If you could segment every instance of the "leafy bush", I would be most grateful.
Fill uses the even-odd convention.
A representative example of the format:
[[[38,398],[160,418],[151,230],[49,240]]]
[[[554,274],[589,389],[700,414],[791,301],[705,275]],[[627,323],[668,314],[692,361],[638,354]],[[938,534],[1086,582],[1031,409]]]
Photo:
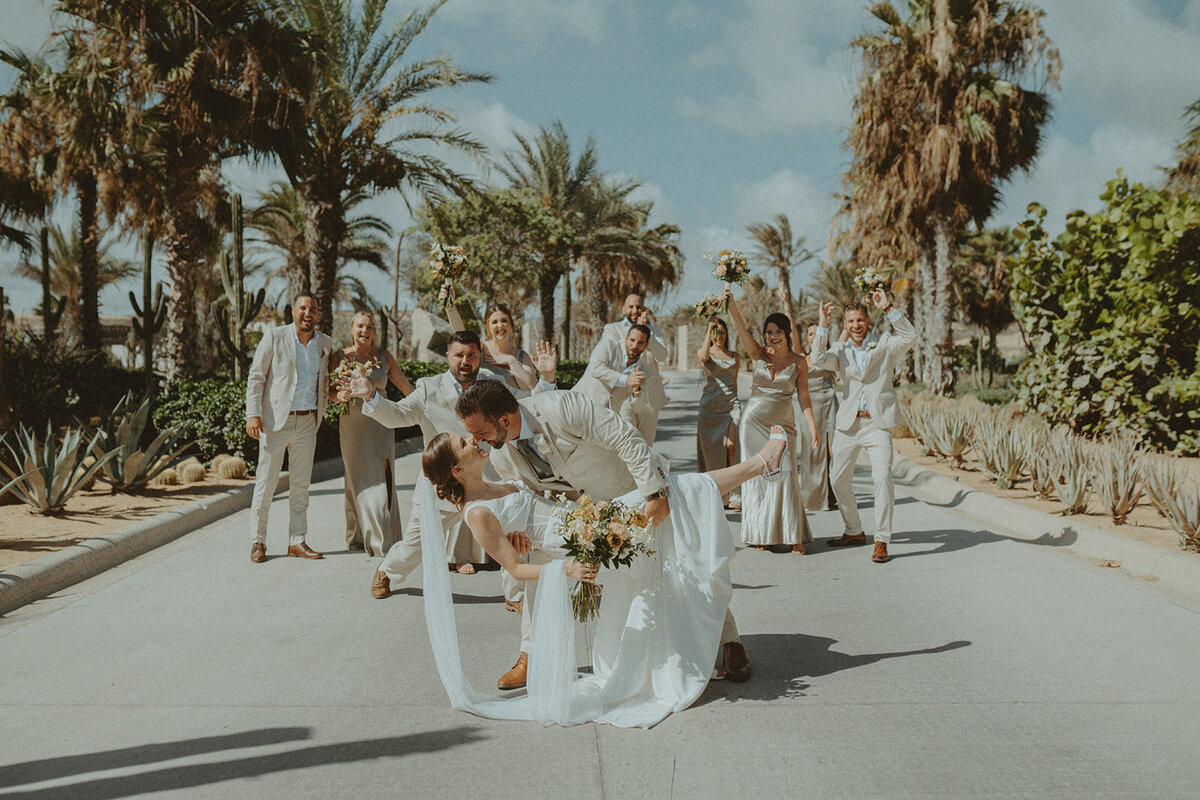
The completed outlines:
[[[191,423],[190,433],[202,460],[209,460],[219,453],[228,453],[243,458],[251,468],[257,463],[258,444],[245,433],[245,381],[209,378],[200,380],[184,379],[168,384],[153,413],[155,426],[161,431],[187,422]]]
[[[588,363],[586,360],[561,360],[558,365],[556,375],[556,384],[559,389],[569,389],[573,387],[583,375]]]
[[[1065,232],[1052,241],[1042,226],[1047,212],[1035,203],[1017,233],[1023,240],[1022,252],[1013,268],[1013,296],[1016,312],[1034,352],[1021,368],[1016,381],[1022,402],[1054,423],[1064,423],[1081,432],[1097,435],[1129,428],[1154,447],[1186,455],[1200,452],[1200,369],[1196,360],[1200,346],[1200,199],[1168,193],[1116,178],[1101,196],[1108,206],[1092,216],[1078,210],[1067,216]]]
[[[397,360],[398,365],[411,382],[415,383],[419,378],[433,376],[445,371],[448,366],[443,362],[435,362],[411,360]],[[396,390],[389,385],[389,396]]]

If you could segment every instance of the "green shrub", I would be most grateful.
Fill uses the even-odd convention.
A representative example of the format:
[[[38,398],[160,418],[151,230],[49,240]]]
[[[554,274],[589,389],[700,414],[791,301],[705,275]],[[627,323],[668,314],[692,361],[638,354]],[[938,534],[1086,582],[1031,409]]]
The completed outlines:
[[[572,388],[582,376],[587,366],[587,360],[561,360],[558,365],[556,375],[556,385],[560,390]]]
[[[434,362],[411,360],[397,360],[398,365],[411,382],[415,383],[419,378],[437,375],[447,370],[447,364],[443,362]],[[396,388],[389,385],[389,397]]]
[[[210,378],[206,379],[183,379],[168,384],[154,410],[154,424],[160,431],[190,421],[189,437],[193,438],[201,459],[206,462],[221,452],[242,457],[252,471],[257,462],[258,444],[245,433],[245,381]]]
[[[1024,244],[1013,268],[1013,296],[1016,314],[1034,351],[1017,374],[1021,403],[1052,421],[1092,435],[1131,429],[1152,446],[1180,454],[1200,453],[1200,369],[1196,360],[1200,349],[1200,199],[1141,186],[1118,176],[1101,196],[1108,206],[1092,216],[1078,210],[1067,216],[1065,231],[1052,241],[1042,226],[1047,212],[1037,204],[1029,206],[1029,217],[1017,231]]]

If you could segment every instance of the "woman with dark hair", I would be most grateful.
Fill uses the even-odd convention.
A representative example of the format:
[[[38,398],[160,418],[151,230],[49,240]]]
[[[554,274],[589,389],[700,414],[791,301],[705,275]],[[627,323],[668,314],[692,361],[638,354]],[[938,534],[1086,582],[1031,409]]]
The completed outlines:
[[[424,584],[426,619],[437,668],[454,707],[492,718],[533,720],[564,725],[598,721],[624,727],[648,727],[695,701],[714,674],[713,655],[717,650],[732,589],[728,566],[733,547],[725,526],[720,497],[756,476],[777,477],[785,447],[783,430],[777,428],[759,452],[739,464],[702,474],[670,475],[672,508],[669,519],[649,529],[651,552],[618,569],[606,570],[565,557],[560,511],[572,501],[547,499],[519,482],[489,482],[483,475],[489,452],[462,435],[443,433],[432,439],[423,454],[422,509],[422,546],[436,554],[440,529],[432,501],[433,494],[457,505],[477,542],[515,579],[538,582],[529,651],[528,695],[501,699],[475,692],[462,672],[450,590],[443,571],[426,566]],[[570,580],[603,582],[605,590],[592,641],[592,674],[579,676],[574,652],[575,622],[569,605]],[[640,505],[644,498],[637,490],[616,499],[629,506]],[[526,563],[520,556],[535,551],[534,563]],[[609,498],[592,498],[601,505]]]
[[[529,353],[515,346],[512,341],[515,331],[514,317],[508,307],[501,303],[494,303],[486,309],[483,319],[482,351],[484,364],[501,378],[518,397],[528,396],[538,382],[539,372]],[[447,318],[454,330],[465,330],[466,326],[454,303],[454,293],[451,289],[450,302],[447,306]]]
[[[726,290],[725,295],[733,324],[741,345],[755,362],[750,396],[743,410],[739,432],[742,456],[753,452],[766,441],[772,426],[780,426],[788,434],[788,448],[782,460],[783,479],[773,483],[758,479],[748,481],[742,488],[742,518],[741,537],[743,542],[760,550],[788,544],[792,553],[805,554],[805,543],[813,540],[801,496],[796,463],[796,429],[793,402],[798,397],[814,450],[820,446],[820,438],[809,397],[807,359],[791,349],[796,326],[787,314],[775,313],[766,316],[760,344],[746,326],[731,292]]]
[[[724,321],[715,315],[710,318],[704,338],[697,354],[705,380],[700,401],[697,423],[697,470],[704,471],[730,466],[737,461],[737,420],[740,415],[737,393],[737,378],[740,367],[740,355],[728,348],[728,329]],[[740,502],[727,495],[723,499],[727,508],[741,509]]]

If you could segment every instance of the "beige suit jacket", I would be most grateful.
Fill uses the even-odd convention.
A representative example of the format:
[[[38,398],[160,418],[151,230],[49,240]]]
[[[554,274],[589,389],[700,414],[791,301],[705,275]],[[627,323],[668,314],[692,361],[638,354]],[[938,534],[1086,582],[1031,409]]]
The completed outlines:
[[[257,347],[247,377],[246,400],[246,417],[262,417],[264,431],[278,431],[287,421],[297,384],[296,346],[292,324],[267,329]],[[315,331],[320,355],[320,362],[317,395],[318,426],[323,418],[328,398],[329,362],[332,349],[332,340],[328,335]]]
[[[810,370],[829,370],[841,376],[841,388],[836,423],[837,430],[846,431],[853,426],[860,408],[862,396],[866,396],[866,409],[880,428],[892,428],[900,423],[900,413],[893,378],[895,366],[916,341],[916,330],[902,314],[890,318],[894,333],[884,333],[869,341],[864,371],[860,371],[852,350],[851,341],[841,341],[830,344],[828,340],[828,329],[818,327],[810,356]]]
[[[667,403],[668,399],[664,389],[661,373],[661,364],[667,362],[668,350],[664,333],[657,325],[649,325],[651,335],[644,357],[654,364],[653,375],[644,387],[647,396],[662,397],[662,406]],[[623,354],[625,337],[631,327],[631,323],[625,318],[605,325],[600,341],[609,340],[615,342],[619,351]]]
[[[543,392],[518,401],[525,419],[533,431],[535,444],[554,472],[554,478],[541,481],[512,441],[492,452],[491,464],[504,480],[518,479],[537,492],[561,492],[573,498],[584,492],[599,498],[613,498],[636,488],[644,497],[666,488],[670,461],[652,450],[635,428],[611,411],[572,391]]]
[[[414,391],[399,401],[392,401],[382,396],[373,410],[369,410],[364,406],[363,413],[385,426],[395,428],[419,425],[426,445],[437,433],[448,432],[466,436],[466,430],[456,412],[456,404],[460,395],[455,378],[447,371],[436,375],[418,379],[414,385]],[[477,380],[499,380],[498,376],[481,371]]]
[[[596,344],[584,374],[572,390],[582,393],[594,402],[616,411],[631,397],[631,391],[626,384],[623,372],[627,363],[627,356],[623,339],[619,340],[613,336],[605,336]],[[646,350],[636,364],[646,373],[647,379],[643,385],[641,399],[648,403],[651,410],[658,411],[666,404],[667,400],[657,362]]]

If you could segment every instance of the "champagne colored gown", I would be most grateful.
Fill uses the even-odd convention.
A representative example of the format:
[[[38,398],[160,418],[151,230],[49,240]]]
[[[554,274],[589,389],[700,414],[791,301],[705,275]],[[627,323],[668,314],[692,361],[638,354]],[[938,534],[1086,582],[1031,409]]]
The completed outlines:
[[[796,463],[797,435],[794,409],[796,372],[798,368],[794,362],[773,377],[765,360],[759,360],[754,367],[750,396],[743,410],[739,433],[742,460],[749,458],[766,444],[772,425],[780,425],[786,431],[788,446],[781,464],[782,472],[775,481],[768,481],[763,477],[752,478],[742,485],[742,516],[741,539],[748,545],[790,545],[811,541],[812,537],[802,501]]]
[[[799,453],[797,459],[803,505],[808,510],[832,510],[837,508],[830,478],[830,447],[836,427],[837,400],[834,388],[834,372],[810,369],[808,382],[809,394],[818,431],[821,437],[821,446],[814,451],[809,436],[798,436]]]
[[[355,399],[349,402],[349,410],[340,418],[339,431],[340,447],[345,469],[345,506],[347,547],[360,544],[369,556],[383,556],[401,536],[402,524],[395,487],[394,459],[395,451],[394,431],[362,414],[362,401]],[[370,371],[367,376],[378,392],[385,393],[388,381],[386,366]]]
[[[711,354],[701,365],[706,380],[700,400],[697,422],[697,472],[705,472],[729,466],[729,452],[726,442],[731,439],[736,445],[737,439],[736,421],[740,411],[737,394],[737,359],[722,360]]]

